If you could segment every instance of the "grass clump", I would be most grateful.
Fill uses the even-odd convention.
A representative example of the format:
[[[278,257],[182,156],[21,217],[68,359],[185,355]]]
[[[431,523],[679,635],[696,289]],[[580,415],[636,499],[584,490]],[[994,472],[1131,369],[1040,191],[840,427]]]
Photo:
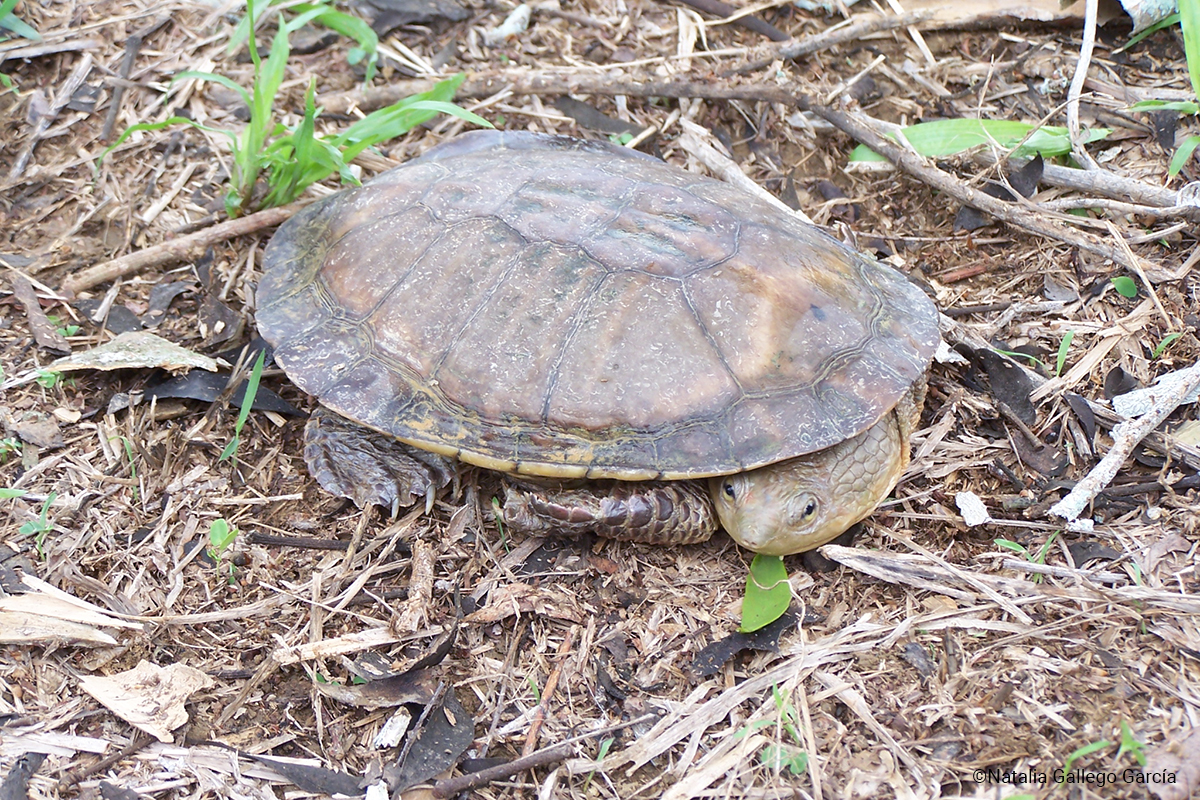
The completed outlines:
[[[244,25],[253,67],[253,84],[248,90],[224,75],[188,70],[177,75],[172,82],[189,79],[206,80],[237,92],[249,110],[249,122],[239,131],[217,129],[178,115],[162,121],[131,126],[102,154],[101,159],[137,131],[154,131],[181,124],[225,136],[230,141],[232,160],[224,210],[233,218],[257,207],[267,208],[287,204],[298,198],[308,186],[337,173],[345,183],[359,184],[348,164],[366,148],[402,135],[442,112],[490,128],[488,121],[450,102],[465,76],[457,76],[440,82],[431,89],[374,112],[335,136],[316,136],[314,124],[321,111],[315,106],[315,78],[311,79],[305,95],[305,111],[300,123],[291,129],[276,119],[275,101],[283,82],[290,50],[289,35],[310,22],[320,22],[339,31],[352,30],[365,56],[364,33],[356,23],[366,24],[321,4],[299,4],[293,9],[304,9],[296,17],[286,20],[281,16],[265,59],[259,53],[250,21],[259,18],[254,0],[248,0],[248,13]],[[267,192],[260,202],[255,200],[255,190],[262,172],[267,173]],[[231,45],[239,41],[236,30]],[[373,59],[374,44],[368,41]]]

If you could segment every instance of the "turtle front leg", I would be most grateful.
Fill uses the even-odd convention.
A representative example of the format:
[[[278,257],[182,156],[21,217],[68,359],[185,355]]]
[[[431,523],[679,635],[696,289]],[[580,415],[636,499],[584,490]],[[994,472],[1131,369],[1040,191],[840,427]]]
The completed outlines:
[[[305,429],[304,457],[310,472],[324,489],[335,495],[353,500],[360,509],[374,504],[386,507],[395,515],[399,508],[412,505],[423,496],[427,509],[431,508],[437,490],[447,485],[455,473],[455,461],[411,446],[393,438],[351,422],[322,407],[314,411]]]
[[[715,508],[706,486],[694,481],[591,481],[577,486],[551,482],[539,482],[510,478],[506,483],[506,497],[502,520],[512,529],[533,534],[557,533],[571,537],[591,533],[605,538],[660,545],[690,544],[705,541],[710,538],[718,526]]]

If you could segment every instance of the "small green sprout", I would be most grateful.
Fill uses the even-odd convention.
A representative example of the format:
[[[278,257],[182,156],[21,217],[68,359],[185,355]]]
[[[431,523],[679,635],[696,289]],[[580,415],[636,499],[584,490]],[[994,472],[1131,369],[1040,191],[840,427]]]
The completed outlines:
[[[261,349],[248,378],[238,418],[235,423],[235,430],[233,439],[227,444],[220,456],[219,460],[224,461],[232,458],[236,461],[236,455],[240,441],[241,432],[247,420],[254,403],[264,366],[266,351]]]
[[[219,518],[210,523],[209,538],[210,545],[208,549],[209,555],[215,560],[220,560],[225,551],[233,544],[240,532],[238,528],[230,524],[223,518]]]
[[[1066,774],[1073,772],[1075,763],[1078,759],[1107,748],[1111,746],[1112,742],[1105,740],[1101,740],[1081,747],[1072,752],[1067,758],[1063,766],[1063,773]]]
[[[1041,565],[1045,563],[1046,558],[1052,545],[1060,533],[1056,531],[1050,535],[1042,546],[1035,554],[1023,545],[1015,541],[1004,539],[995,539],[994,542],[998,547],[1012,551],[1020,555],[1030,562]],[[1041,582],[1042,576],[1038,574],[1033,574],[1030,579],[1036,583]]]
[[[791,742],[777,742],[765,745],[758,755],[760,763],[773,771],[778,772],[786,769],[793,775],[802,775],[807,769],[807,753],[803,750],[804,742],[800,730],[800,715],[781,689],[776,685],[772,686],[773,697],[778,713],[776,719],[763,719],[746,726],[737,732],[736,737],[741,738],[770,727],[786,733]]]
[[[607,737],[600,742],[594,761],[601,762],[605,759],[608,753],[615,741],[615,737]],[[582,793],[586,796],[591,781],[595,774],[595,770],[591,770],[586,777]]]
[[[1121,734],[1118,751],[1115,757],[1119,758],[1124,754],[1128,753],[1139,765],[1144,766],[1147,760],[1144,752],[1145,746],[1143,743],[1137,740],[1128,724],[1124,719],[1120,721]]]
[[[1055,376],[1061,376],[1065,364],[1068,350],[1075,335],[1075,330],[1068,330],[1060,343],[1057,354]]]
[[[61,318],[56,315],[47,315],[47,318],[55,327],[56,332],[63,337],[70,337],[76,335],[82,327],[75,324],[67,324],[63,322]]]
[[[19,534],[35,537],[35,547],[41,559],[45,560],[45,538],[53,528],[53,524],[48,519],[48,510],[58,495],[54,492],[50,492],[43,503],[39,515],[38,519],[25,522],[19,527]]]
[[[37,369],[35,380],[38,385],[45,389],[54,389],[59,385],[62,379],[62,373],[48,369]]]
[[[20,440],[14,437],[7,437],[0,439],[0,464],[6,463],[10,455],[19,454],[22,452],[22,446]]]
[[[1162,354],[1172,343],[1181,338],[1183,334],[1180,332],[1172,332],[1163,338],[1160,343],[1156,346],[1152,352],[1152,359],[1158,359]]]

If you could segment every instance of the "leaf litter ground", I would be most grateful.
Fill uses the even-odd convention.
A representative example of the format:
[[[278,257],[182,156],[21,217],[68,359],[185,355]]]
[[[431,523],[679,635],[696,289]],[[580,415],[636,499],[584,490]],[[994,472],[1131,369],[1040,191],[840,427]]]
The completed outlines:
[[[689,168],[704,169],[678,140],[685,119],[709,129],[756,182],[906,270],[933,291],[963,362],[936,365],[913,465],[894,498],[864,524],[854,551],[829,551],[844,567],[811,574],[788,558],[797,599],[777,638],[732,644],[713,664],[710,646],[734,633],[749,558],[724,538],[683,548],[506,538],[493,521],[494,479],[467,469],[428,514],[365,515],[319,491],[301,462],[301,423],[281,412],[251,413],[233,463],[218,458],[233,436],[239,401],[219,390],[214,404],[168,398],[129,406],[153,375],[143,369],[16,382],[56,356],[34,333],[63,335],[76,353],[110,340],[79,308],[148,326],[170,341],[212,355],[243,345],[253,328],[253,290],[269,230],[214,243],[207,253],[63,297],[62,285],[84,269],[214,223],[229,159],[224,138],[181,127],[132,137],[94,171],[105,116],[121,86],[115,130],[182,111],[218,128],[241,125],[234,95],[215,85],[187,85],[164,101],[170,77],[187,69],[221,72],[246,86],[250,66],[223,51],[235,18],[201,4],[20,5],[16,12],[45,36],[34,53],[3,62],[18,90],[0,96],[4,164],[15,164],[58,99],[23,172],[5,180],[1,254],[10,283],[0,335],[5,433],[0,484],[27,494],[3,501],[4,649],[0,650],[0,768],[39,797],[122,789],[163,796],[262,794],[290,781],[313,792],[438,769],[437,749],[462,750],[476,768],[541,753],[543,761],[470,791],[481,797],[766,797],[1145,796],[1145,775],[1174,774],[1161,796],[1198,784],[1194,730],[1200,720],[1195,404],[1180,407],[1155,445],[1139,449],[1090,509],[1095,531],[1070,533],[1046,510],[1109,448],[1111,421],[1095,410],[1122,380],[1136,385],[1195,363],[1199,354],[1194,226],[1188,218],[1045,182],[1035,198],[1046,214],[1091,209],[1067,220],[1112,243],[1120,236],[1152,269],[1142,276],[1078,248],[989,221],[970,233],[952,231],[959,204],[901,172],[852,174],[843,169],[853,142],[820,120],[750,91],[785,77],[813,96],[848,102],[889,123],[972,116],[1058,123],[1081,40],[1077,29],[1000,22],[924,27],[929,61],[905,32],[878,33],[738,77],[725,72],[765,39],[736,25],[708,25],[685,8],[595,0],[536,9],[529,30],[488,47],[482,37],[506,12],[481,8],[399,28],[383,40],[380,85],[411,79],[426,66],[540,77],[560,91],[471,94],[459,101],[503,127],[570,132],[657,128],[641,147]],[[1177,121],[1125,111],[1132,99],[1175,99],[1188,88],[1179,36],[1163,31],[1123,55],[1123,28],[1102,29],[1082,114],[1085,125],[1114,131],[1088,148],[1107,174],[1174,189],[1195,176],[1166,177]],[[211,683],[186,697],[186,724],[156,742],[85,690],[86,678],[122,674],[142,663],[198,669]],[[311,75],[325,107],[364,100],[342,39],[291,58],[277,104],[296,119]],[[358,158],[366,176],[419,153],[463,127],[447,121]],[[728,88],[727,100],[645,98],[625,85],[636,78]],[[776,6],[761,14],[790,36],[820,34],[837,21]],[[995,178],[983,156],[958,156],[941,165],[967,185]],[[978,344],[1032,356],[1048,369],[1028,382]],[[398,713],[424,725],[426,743],[379,736]],[[968,527],[955,500],[964,491],[982,500],[989,521]],[[611,82],[610,90],[563,101],[562,86],[581,78]],[[313,403],[269,369],[263,383],[304,411]],[[208,532],[221,519],[240,533],[226,551],[210,554]],[[84,57],[95,62],[71,97],[57,97]],[[1141,291],[1129,299],[1111,287],[1114,275],[1131,276]],[[129,72],[121,72],[127,40],[144,35]],[[240,764],[207,741],[263,756]],[[290,772],[265,757],[309,759]],[[1052,374],[1067,335],[1062,375]],[[1055,787],[1056,768],[1076,779]]]

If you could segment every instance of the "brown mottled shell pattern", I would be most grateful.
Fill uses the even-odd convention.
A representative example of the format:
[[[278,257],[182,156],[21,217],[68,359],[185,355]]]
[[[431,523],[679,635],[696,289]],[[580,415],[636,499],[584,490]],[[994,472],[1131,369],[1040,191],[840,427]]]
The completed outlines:
[[[494,469],[546,476],[673,479],[734,473],[815,451],[860,433],[882,417],[926,368],[938,339],[936,313],[930,300],[900,273],[846,248],[831,237],[729,184],[699,176],[619,146],[535,134],[485,131],[466,134],[370,182],[315,203],[281,226],[266,251],[257,312],[258,327],[294,383],[346,417],[421,447]]]

